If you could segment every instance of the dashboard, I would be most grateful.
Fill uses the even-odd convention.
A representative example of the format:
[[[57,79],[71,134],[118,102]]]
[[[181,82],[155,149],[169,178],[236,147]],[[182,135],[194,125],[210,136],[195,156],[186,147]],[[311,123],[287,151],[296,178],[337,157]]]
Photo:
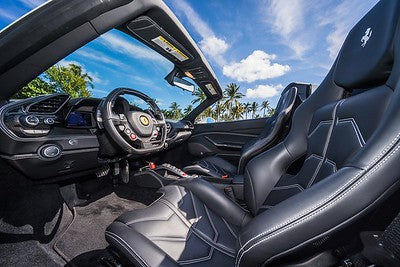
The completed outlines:
[[[56,179],[74,177],[87,173],[91,173],[104,167],[107,161],[100,156],[103,142],[99,139],[102,133],[98,107],[102,100],[97,98],[77,98],[71,99],[69,95],[63,94],[54,94],[22,100],[12,101],[0,107],[0,157],[8,162],[27,176],[34,180],[47,179]],[[167,134],[165,150],[182,143],[189,138],[193,130],[192,122],[180,121],[167,121]]]

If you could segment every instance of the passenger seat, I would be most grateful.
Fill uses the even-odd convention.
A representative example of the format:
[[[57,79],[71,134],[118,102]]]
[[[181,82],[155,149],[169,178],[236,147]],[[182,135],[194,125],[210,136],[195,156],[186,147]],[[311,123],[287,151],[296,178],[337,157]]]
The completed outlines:
[[[300,96],[300,92],[305,90],[298,90],[298,86],[305,87],[307,92],[310,91],[311,85],[307,84],[290,83],[283,91],[277,105],[274,115],[266,119],[264,127],[260,135],[244,144],[242,148],[238,166],[237,166],[218,156],[208,156],[197,161],[192,165],[183,168],[183,171],[189,174],[195,174],[216,177],[216,178],[227,177],[232,177],[237,174],[243,174],[246,164],[253,158],[279,142],[285,136],[285,128],[295,107],[299,105],[303,100]]]

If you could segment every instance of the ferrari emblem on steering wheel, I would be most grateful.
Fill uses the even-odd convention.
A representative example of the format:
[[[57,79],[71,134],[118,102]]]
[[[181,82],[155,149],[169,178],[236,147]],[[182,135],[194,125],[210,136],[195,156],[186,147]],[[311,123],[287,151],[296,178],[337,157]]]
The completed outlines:
[[[145,115],[144,117],[143,115],[139,117],[140,121],[144,126],[148,126],[149,124],[149,120]]]

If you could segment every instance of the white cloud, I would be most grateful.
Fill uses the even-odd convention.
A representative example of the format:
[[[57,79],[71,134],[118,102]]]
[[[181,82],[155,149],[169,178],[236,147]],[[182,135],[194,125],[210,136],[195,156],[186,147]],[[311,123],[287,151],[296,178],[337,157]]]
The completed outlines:
[[[266,21],[275,33],[281,37],[282,43],[290,48],[294,52],[296,57],[301,58],[310,47],[309,35],[305,28],[305,19],[308,8],[306,6],[304,0],[273,0],[266,2],[268,4],[263,9],[268,15],[266,17]]]
[[[146,47],[137,45],[130,42],[124,38],[113,33],[104,33],[100,38],[103,44],[117,52],[124,54],[136,59],[146,59],[156,61],[166,61],[163,57],[156,52]]]
[[[34,8],[41,5],[42,4],[46,2],[46,0],[18,0],[26,6],[30,8]]]
[[[227,50],[229,47],[227,43],[225,41],[214,36],[210,36],[212,37],[207,37],[200,41],[200,47],[202,51],[216,61],[218,64],[223,65],[225,62],[223,55]]]
[[[109,64],[119,67],[123,67],[124,65],[123,63],[115,59],[111,58],[104,54],[94,49],[86,48],[84,49],[82,49],[75,52],[76,55],[79,55],[83,57],[97,61],[102,63]]]
[[[246,97],[249,98],[261,98],[261,99],[273,97],[279,94],[282,89],[283,89],[283,85],[281,84],[277,84],[279,85],[259,85],[257,86],[253,89],[247,89],[246,92]]]
[[[176,9],[184,14],[190,24],[202,38],[199,44],[202,51],[214,61],[221,66],[225,64],[225,60],[223,55],[229,47],[228,43],[223,39],[216,36],[216,35],[206,22],[198,15],[195,11],[186,1],[182,0],[176,0],[171,3]]]
[[[235,62],[227,65],[223,67],[223,74],[240,82],[246,82],[250,83],[258,80],[262,80],[279,77],[290,71],[290,65],[283,65],[270,61],[276,59],[276,55],[270,54],[260,50],[256,50],[246,58],[241,60],[240,62]]]
[[[327,25],[332,27],[332,31],[327,35],[326,40],[328,44],[327,50],[331,59],[334,59],[337,55],[348,33],[351,29],[367,12],[370,9],[379,1],[377,0],[367,0],[359,1],[349,0],[345,0],[339,4],[329,11],[329,16],[325,13],[320,19],[320,25],[325,26]]]
[[[17,19],[19,16],[13,13],[12,13],[8,10],[6,10],[2,8],[0,8],[0,17],[1,17],[9,21],[13,21]]]

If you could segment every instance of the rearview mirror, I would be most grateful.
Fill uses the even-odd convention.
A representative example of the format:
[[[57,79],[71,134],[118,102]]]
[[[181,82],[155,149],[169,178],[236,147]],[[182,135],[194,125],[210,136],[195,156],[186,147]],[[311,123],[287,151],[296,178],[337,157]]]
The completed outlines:
[[[173,85],[178,87],[182,89],[190,92],[194,92],[195,88],[195,85],[186,80],[183,79],[176,76],[174,76],[172,82]]]

